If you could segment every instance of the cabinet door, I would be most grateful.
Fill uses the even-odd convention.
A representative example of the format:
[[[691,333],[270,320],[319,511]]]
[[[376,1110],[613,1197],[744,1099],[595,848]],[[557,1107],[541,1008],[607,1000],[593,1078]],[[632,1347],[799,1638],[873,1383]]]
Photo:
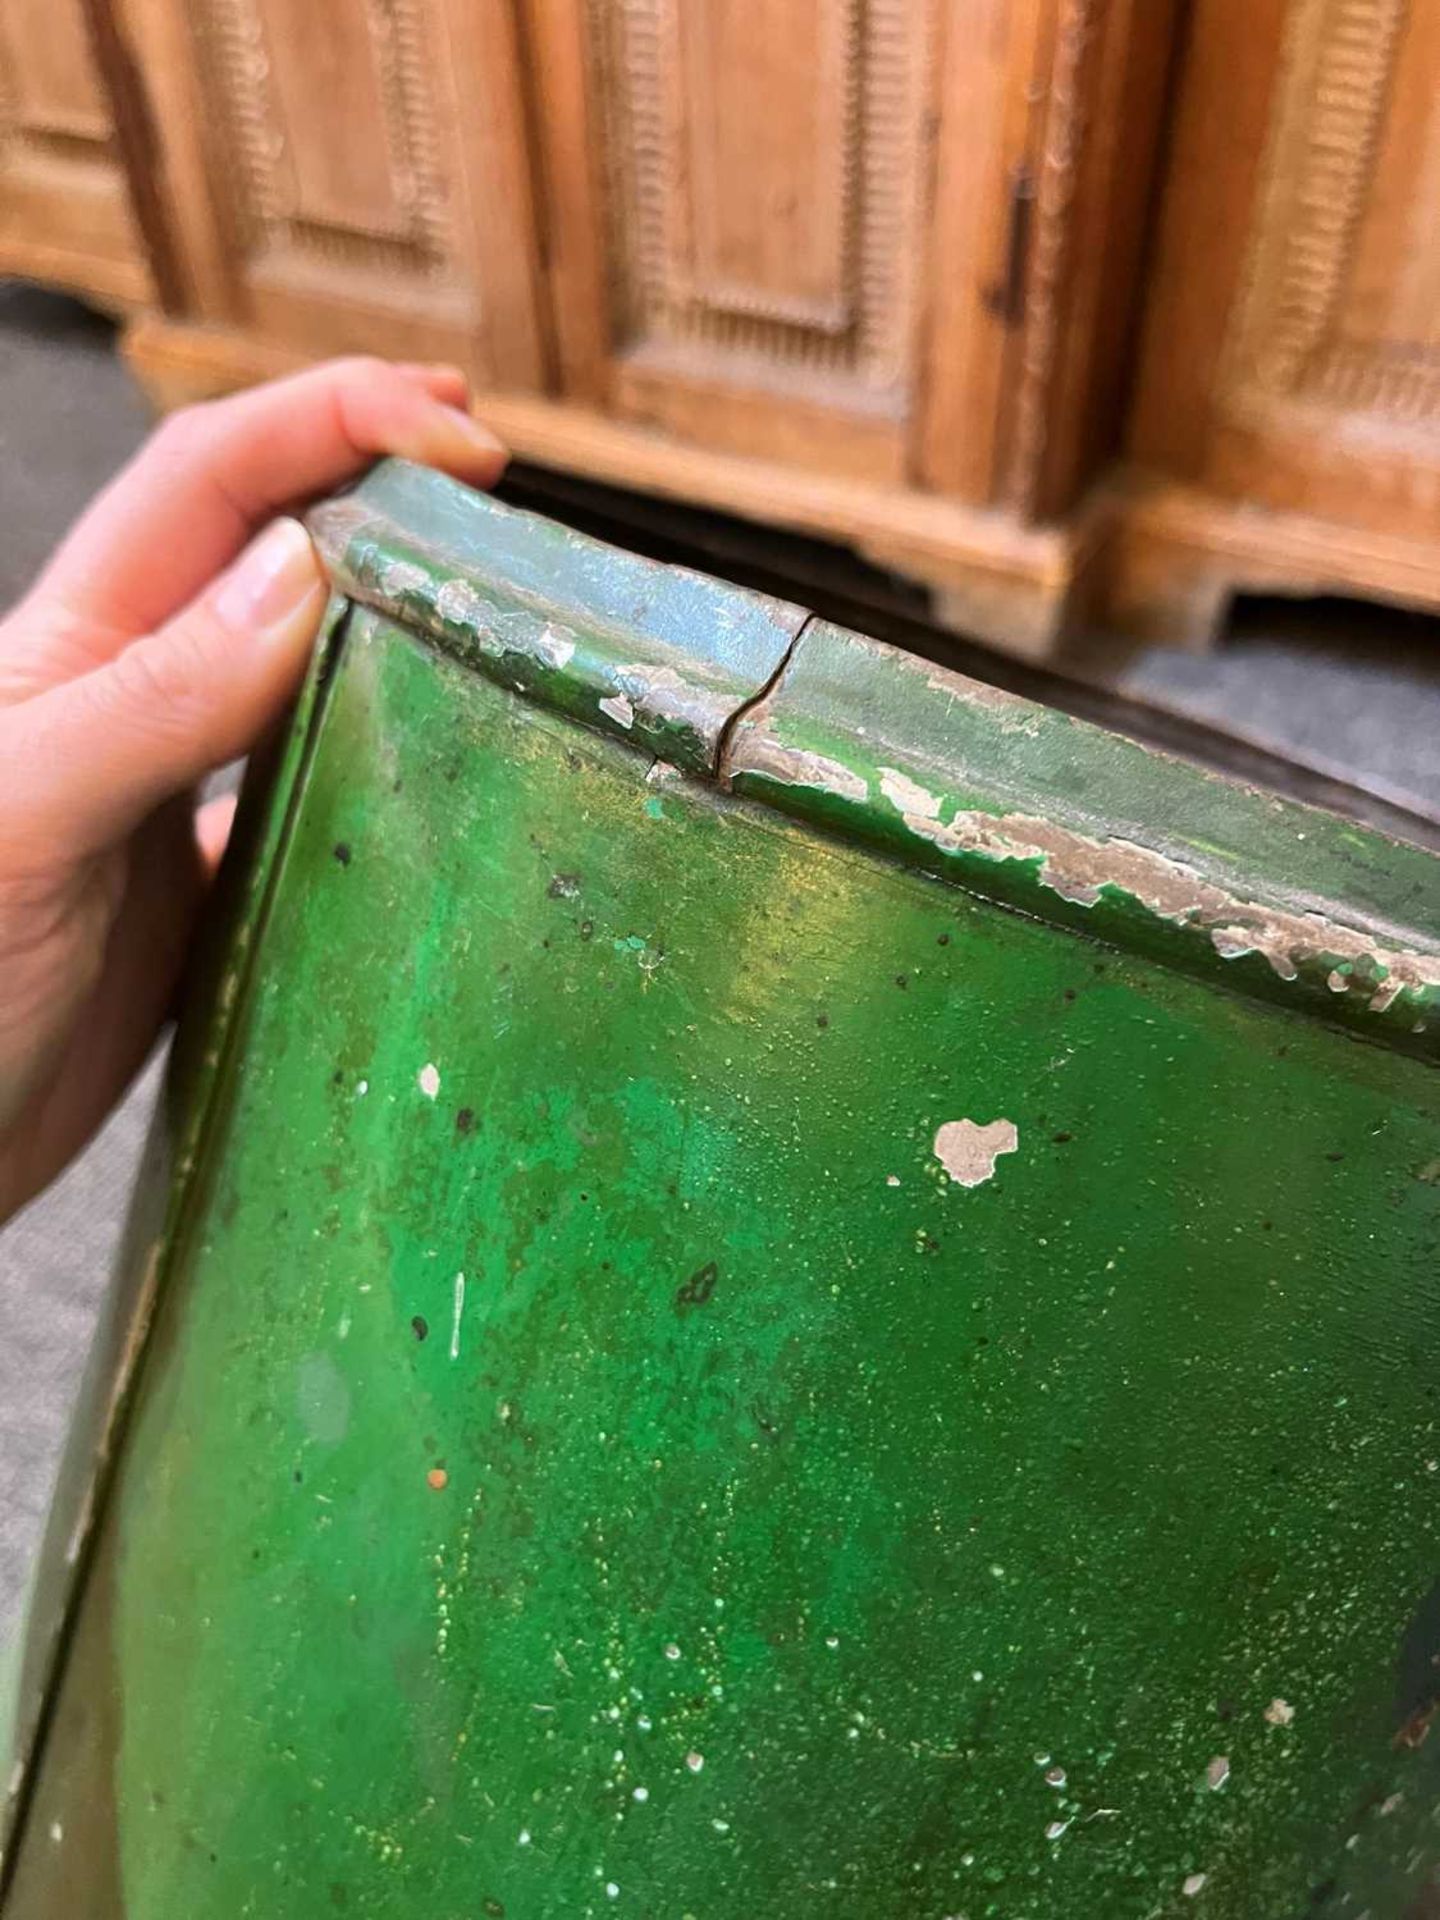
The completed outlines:
[[[1226,493],[1399,534],[1432,534],[1440,489],[1440,7],[1385,0],[1201,0],[1181,78],[1180,111],[1135,429],[1135,449],[1145,461]]]
[[[1065,507],[1109,444],[1168,42],[1172,0],[525,0],[529,56],[537,71],[559,351],[567,390],[698,443],[872,480],[904,482],[1033,518]]]
[[[59,282],[121,305],[145,299],[149,285],[122,173],[112,145],[113,125],[87,36],[83,0],[0,0],[0,271]]]
[[[709,446],[784,458],[874,478],[898,478],[916,379],[918,317],[927,199],[927,128],[932,72],[927,0],[529,0],[527,16],[550,182],[558,337],[567,389]]]
[[[192,312],[250,330],[266,343],[304,353],[378,351],[406,358],[454,358],[487,382],[526,387],[544,383],[535,283],[536,255],[520,73],[509,10],[487,0],[122,0],[164,148],[169,199],[179,231]]]

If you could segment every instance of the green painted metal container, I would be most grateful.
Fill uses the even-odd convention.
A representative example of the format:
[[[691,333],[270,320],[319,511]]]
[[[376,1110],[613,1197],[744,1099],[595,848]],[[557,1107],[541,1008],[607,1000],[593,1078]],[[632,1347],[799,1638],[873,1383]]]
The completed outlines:
[[[282,763],[249,806],[67,1474],[18,1682],[7,1920],[537,1916],[1187,1916],[1390,1920],[1437,1911],[1440,1664],[1440,890],[1432,854],[1204,773],[732,588],[646,563],[395,464],[314,517],[338,593]]]

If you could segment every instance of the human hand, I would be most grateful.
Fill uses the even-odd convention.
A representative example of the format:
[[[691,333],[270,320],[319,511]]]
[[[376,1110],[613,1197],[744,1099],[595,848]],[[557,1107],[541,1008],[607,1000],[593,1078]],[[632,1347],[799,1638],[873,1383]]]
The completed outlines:
[[[144,1060],[171,1005],[196,912],[229,828],[229,800],[195,813],[193,790],[201,777],[248,751],[293,695],[318,629],[327,592],[311,543],[297,519],[271,517],[345,483],[383,454],[433,465],[478,487],[494,484],[506,462],[503,446],[465,413],[466,383],[458,370],[350,358],[172,415],[86,511],[27,595],[0,624],[0,1221],[40,1190],[87,1141]]]

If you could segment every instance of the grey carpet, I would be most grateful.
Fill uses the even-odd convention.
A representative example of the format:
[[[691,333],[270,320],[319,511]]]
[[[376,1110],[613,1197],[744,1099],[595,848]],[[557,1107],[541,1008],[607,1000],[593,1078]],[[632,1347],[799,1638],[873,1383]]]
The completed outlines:
[[[1230,645],[1206,659],[1147,651],[1127,661],[1119,684],[1155,701],[1254,737],[1257,733],[1357,782],[1440,809],[1440,635],[1434,622],[1364,607],[1284,608],[1273,605],[1244,614]],[[158,1079],[157,1062],[76,1166],[0,1233],[0,1644],[11,1630],[47,1503],[63,1437]],[[109,326],[59,297],[0,281],[0,608],[12,603],[79,508],[139,442],[148,423],[145,408],[118,359]]]

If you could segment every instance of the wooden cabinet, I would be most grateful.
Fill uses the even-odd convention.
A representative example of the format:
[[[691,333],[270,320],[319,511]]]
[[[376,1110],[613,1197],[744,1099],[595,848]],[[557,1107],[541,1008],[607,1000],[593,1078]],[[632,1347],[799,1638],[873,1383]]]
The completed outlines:
[[[0,272],[34,277],[80,290],[108,306],[138,303],[149,297],[151,285],[114,140],[114,119],[87,33],[83,0],[0,0]]]
[[[1440,7],[1417,0],[1199,0],[1184,68],[1131,439],[1136,460],[1181,484],[1155,514],[1157,542],[1131,587],[1149,618],[1181,632],[1207,630],[1235,585],[1324,586],[1434,602],[1440,594]],[[1165,539],[1189,514],[1192,539]]]
[[[687,5],[625,0],[606,6],[540,3],[531,10],[545,73],[581,75],[574,92],[587,137],[577,142],[566,114],[544,116],[544,158],[560,253],[582,263],[556,315],[563,390],[604,403],[611,413],[717,449],[785,460],[886,483],[903,482],[922,351],[921,304],[929,209],[926,128],[935,84],[926,0],[693,0]]]
[[[543,355],[522,77],[510,14],[504,6],[433,0],[116,0],[116,14],[146,76],[167,194],[187,276],[182,309],[192,318],[233,329],[276,351],[314,355],[355,350],[458,361],[482,381],[527,388],[542,381]]]
[[[132,364],[164,405],[338,350],[458,360],[494,426],[531,459],[838,539],[932,588],[940,616],[1016,652],[1052,653],[1088,622],[1118,623],[1203,645],[1238,587],[1363,591],[1440,605],[1437,295],[1440,291],[1440,13],[1425,0],[613,0],[83,0],[107,86],[88,80],[93,147],[109,97],[128,101],[125,148],[159,290],[127,335]],[[69,0],[69,55],[24,53],[37,99],[74,91],[86,54],[79,0]],[[25,221],[25,139],[8,132],[0,181],[0,235]],[[12,36],[38,0],[0,0]]]

